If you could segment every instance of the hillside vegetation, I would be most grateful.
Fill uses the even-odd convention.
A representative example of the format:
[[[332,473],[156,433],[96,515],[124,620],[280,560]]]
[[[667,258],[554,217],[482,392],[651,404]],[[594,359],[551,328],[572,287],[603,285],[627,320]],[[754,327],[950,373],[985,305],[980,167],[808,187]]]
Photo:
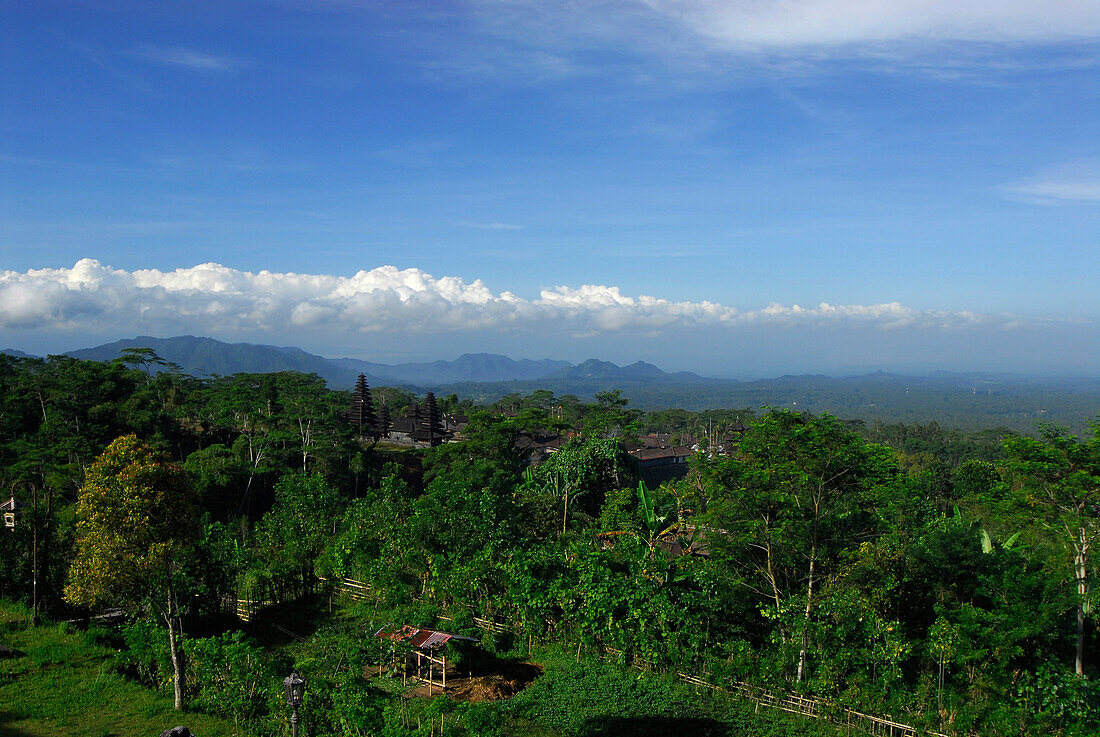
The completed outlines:
[[[428,447],[390,447],[346,421],[351,395],[328,390],[317,376],[288,372],[203,378],[156,370],[157,354],[136,351],[118,362],[0,357],[0,478],[23,505],[15,529],[0,529],[0,595],[25,607],[33,603],[32,562],[37,557],[39,610],[49,621],[86,616],[85,604],[123,607],[125,621],[114,630],[81,634],[54,626],[32,629],[13,604],[3,634],[22,654],[3,662],[6,690],[27,679],[40,694],[2,717],[29,734],[70,733],[47,719],[97,718],[96,706],[71,690],[99,682],[122,719],[150,718],[171,727],[162,707],[174,689],[194,728],[202,714],[224,718],[255,734],[277,734],[287,723],[278,683],[294,666],[310,681],[306,734],[425,734],[442,718],[448,734],[807,734],[828,724],[756,711],[753,703],[676,683],[678,672],[723,689],[800,695],[831,715],[849,708],[950,735],[1092,735],[1098,731],[1100,645],[1092,599],[1100,521],[1100,432],[1077,436],[1050,426],[1029,437],[1002,430],[966,434],[932,424],[866,424],[787,409],[641,413],[619,392],[600,393],[589,404],[545,389],[482,406],[459,396],[439,398],[440,408],[470,415],[459,440]],[[529,689],[506,701],[470,705],[450,699],[402,699],[374,631],[386,624],[438,628],[479,638],[478,649],[448,645],[451,661],[468,670],[534,659],[545,671]],[[700,446],[686,475],[650,489],[624,446],[645,430],[694,435]],[[332,585],[345,577],[367,584],[352,605]],[[562,434],[557,452],[532,456],[529,440]],[[415,397],[397,390],[374,391],[396,410]],[[114,733],[145,733],[150,723],[135,722]],[[255,616],[247,626],[236,619],[237,602]],[[212,720],[200,734],[228,734]],[[478,627],[474,617],[496,622],[491,632]]]

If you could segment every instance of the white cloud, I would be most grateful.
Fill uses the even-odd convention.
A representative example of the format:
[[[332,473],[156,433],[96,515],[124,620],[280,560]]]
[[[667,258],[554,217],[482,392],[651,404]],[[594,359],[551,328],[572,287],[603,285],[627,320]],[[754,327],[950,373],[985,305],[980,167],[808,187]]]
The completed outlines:
[[[465,221],[457,223],[459,227],[482,230],[499,231],[506,231],[521,230],[525,227],[521,225],[499,222],[478,222]]]
[[[1055,3],[1042,3],[1035,0],[970,0],[961,3],[936,0],[783,0],[774,3],[757,0],[645,0],[649,7],[690,27],[694,32],[732,48],[755,49],[914,41],[1040,42],[1095,38],[1100,32],[1100,17],[1094,0],[1061,0]]]
[[[235,71],[245,64],[239,59],[222,55],[217,55],[191,49],[179,47],[146,46],[137,47],[131,54],[136,57],[154,64],[207,73]]]
[[[1072,201],[1100,202],[1100,160],[1092,159],[1072,162],[1047,169],[1034,178],[1005,188],[1009,195],[1023,198],[1036,204],[1055,204],[1059,202]]]
[[[45,332],[200,334],[218,336],[305,334],[333,338],[371,332],[435,334],[489,332],[555,333],[564,335],[669,334],[679,328],[730,330],[754,326],[785,328],[830,327],[882,330],[917,328],[944,330],[967,326],[1008,327],[1017,317],[980,315],[967,312],[922,311],[899,304],[802,306],[774,304],[746,311],[711,301],[692,302],[623,294],[619,287],[598,285],[559,286],[542,290],[537,299],[526,299],[508,291],[494,293],[480,280],[468,282],[453,276],[437,278],[418,269],[383,266],[348,277],[263,271],[252,273],[210,263],[172,271],[115,269],[85,258],[70,268],[0,272],[0,329]]]
[[[957,76],[974,67],[990,73],[1049,66],[1095,67],[1097,42],[1100,38],[1100,17],[1095,0],[1059,0],[1050,4],[1029,0],[688,0],[469,0],[481,33],[504,42],[479,53],[478,47],[464,48],[447,62],[457,71],[472,75],[516,77],[530,83],[605,72],[609,69],[623,79],[650,80],[656,68],[638,61],[656,59],[667,68],[692,70],[691,79],[743,74],[758,79],[761,75],[802,76],[831,61],[854,60],[882,71]],[[548,55],[570,61],[547,71],[541,57]],[[512,62],[506,65],[494,64],[503,48]],[[1041,53],[1023,53],[1023,47],[1033,47]],[[600,52],[598,63],[592,64],[592,52]]]

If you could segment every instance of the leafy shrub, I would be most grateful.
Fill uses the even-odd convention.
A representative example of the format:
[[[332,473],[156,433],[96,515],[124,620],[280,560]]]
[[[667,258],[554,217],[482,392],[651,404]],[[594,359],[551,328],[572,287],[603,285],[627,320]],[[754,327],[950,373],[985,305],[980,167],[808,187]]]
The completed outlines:
[[[535,721],[568,734],[587,736],[625,734],[650,735],[726,735],[742,737],[780,737],[836,734],[830,726],[773,712],[755,714],[747,702],[708,692],[700,694],[674,678],[640,674],[599,661],[588,660],[578,663],[562,662],[548,668],[543,676],[500,708],[511,715]]]
[[[116,666],[120,672],[154,689],[170,684],[172,671],[171,660],[166,634],[162,628],[146,620],[138,620],[122,629],[122,637],[126,648],[119,654]]]
[[[270,665],[266,652],[238,631],[207,638],[185,640],[184,647],[187,658],[188,686],[195,692],[194,705],[206,712],[233,719],[238,722],[254,719],[265,714],[270,691],[279,691],[279,678]]]
[[[1097,727],[1095,715],[1100,708],[1100,681],[1086,677],[1080,677],[1065,668],[1042,665],[1035,674],[1026,672],[1020,675],[1016,688],[1016,704],[1025,709],[1043,728],[1052,732],[1063,730],[1068,734],[1079,735],[1094,734]]]

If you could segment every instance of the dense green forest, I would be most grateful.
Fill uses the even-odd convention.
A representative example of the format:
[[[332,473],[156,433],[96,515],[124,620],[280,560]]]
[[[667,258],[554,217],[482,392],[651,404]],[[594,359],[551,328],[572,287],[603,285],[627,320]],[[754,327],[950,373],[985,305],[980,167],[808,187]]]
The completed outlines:
[[[720,686],[736,683],[811,697],[949,734],[1092,735],[1098,731],[1100,641],[1091,595],[1100,518],[1100,428],[1079,437],[1049,425],[1021,435],[1002,429],[961,433],[929,423],[884,425],[779,409],[639,412],[618,392],[602,392],[593,403],[539,389],[480,407],[456,395],[439,398],[441,409],[471,416],[460,441],[415,449],[380,443],[347,422],[351,393],[333,392],[317,376],[287,372],[198,379],[164,367],[155,353],[138,349],[113,362],[0,356],[0,475],[23,508],[15,528],[0,530],[0,598],[32,606],[47,620],[71,619],[112,605],[125,608],[127,622],[94,635],[119,651],[115,666],[121,675],[172,695],[177,705],[231,718],[258,734],[283,733],[286,718],[278,683],[293,664],[311,681],[307,734],[427,734],[428,719],[446,711],[448,734],[613,734],[621,731],[660,733],[794,735],[821,729],[695,694],[665,676],[686,672]],[[454,657],[545,658],[546,674],[520,695],[498,704],[417,703],[426,718],[409,721],[408,705],[362,677],[380,658],[370,631],[386,623],[438,627],[444,615],[452,631],[479,635],[485,651]],[[622,443],[646,432],[716,437],[744,425],[727,455],[700,450],[684,478],[648,489]],[[226,614],[239,597],[328,617],[299,625],[309,635],[277,648]],[[370,583],[370,594],[330,615],[325,582],[344,577]],[[534,461],[522,438],[569,435],[559,451]],[[399,389],[374,390],[372,401],[396,411],[417,398]],[[472,625],[474,616],[505,623],[510,633],[485,634]],[[590,711],[600,699],[613,711]]]

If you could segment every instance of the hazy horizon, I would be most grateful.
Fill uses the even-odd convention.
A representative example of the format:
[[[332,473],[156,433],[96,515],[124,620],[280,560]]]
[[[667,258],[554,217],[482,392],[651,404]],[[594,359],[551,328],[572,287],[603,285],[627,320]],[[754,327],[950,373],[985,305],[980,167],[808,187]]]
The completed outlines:
[[[1011,374],[1036,378],[1100,378],[1100,371],[1086,369],[1078,371],[1036,370],[1004,370],[984,368],[979,365],[951,367],[933,363],[838,365],[825,369],[809,367],[786,369],[780,366],[772,370],[748,371],[736,373],[719,369],[712,371],[669,362],[663,363],[635,356],[583,355],[566,358],[558,355],[517,354],[490,350],[465,350],[450,353],[398,354],[393,355],[332,353],[314,352],[298,344],[241,340],[219,342],[269,346],[297,349],[328,359],[350,359],[382,364],[427,363],[438,361],[453,361],[467,354],[501,355],[517,361],[528,360],[537,361],[546,359],[563,360],[575,365],[591,359],[610,362],[624,366],[640,361],[652,364],[668,373],[687,371],[711,378],[745,381],[774,378],[785,375],[825,375],[835,377],[858,376],[880,372],[902,375],[929,376],[938,372],[963,373]],[[58,346],[50,349],[38,350],[12,345],[0,345],[0,350],[16,350],[40,357],[56,354],[65,354],[141,337],[150,337],[158,340],[186,336],[178,335],[131,336],[127,335],[104,341],[85,344],[50,344]],[[191,337],[206,338],[211,336],[193,335]]]

